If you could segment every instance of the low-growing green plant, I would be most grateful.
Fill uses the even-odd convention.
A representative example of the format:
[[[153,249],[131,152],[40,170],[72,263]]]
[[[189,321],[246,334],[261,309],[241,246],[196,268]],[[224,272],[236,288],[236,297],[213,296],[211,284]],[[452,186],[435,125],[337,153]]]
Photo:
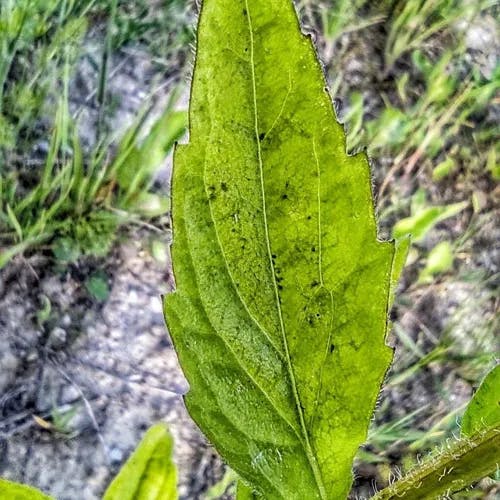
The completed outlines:
[[[150,191],[154,173],[176,141],[185,131],[186,113],[174,110],[175,100],[171,100],[161,117],[155,122],[146,138],[141,139],[140,135],[145,116],[126,132],[118,145],[117,152],[110,160],[110,142],[98,147],[89,158],[83,154],[77,134],[77,127],[72,126],[65,97],[61,99],[49,151],[40,175],[40,181],[27,191],[21,187],[15,172],[0,175],[0,241],[2,248],[0,255],[0,268],[9,262],[12,257],[42,243],[51,245],[56,258],[63,262],[74,262],[81,254],[105,255],[116,237],[118,227],[135,216],[145,219],[167,213],[170,203],[168,197]]]
[[[71,61],[75,61],[87,27],[87,14],[94,4],[94,0],[88,2],[51,0],[5,0],[0,3],[0,173],[5,173],[16,158],[32,146],[28,139],[33,136],[41,118],[46,114],[48,97],[55,95],[54,86],[63,76],[65,66]]]
[[[411,203],[411,216],[400,220],[393,226],[392,236],[397,239],[410,235],[415,243],[423,240],[431,229],[438,223],[456,215],[466,208],[468,204],[467,202],[456,203],[446,206],[428,206],[426,202],[426,194],[424,190],[419,190],[412,196]]]
[[[129,2],[125,0],[116,0],[117,7],[111,40],[113,50],[131,45],[145,46],[152,55],[156,63],[169,67],[179,63],[175,59],[179,57],[178,53],[188,50],[189,45],[194,39],[194,33],[189,22],[191,9],[193,2],[184,0],[163,0],[159,3],[153,3],[147,0],[138,0],[134,2]],[[94,11],[98,14],[107,15],[110,7],[110,0],[96,0]]]
[[[301,33],[295,12],[289,0],[204,0],[198,28],[198,47],[190,105],[190,142],[176,149],[173,185],[174,242],[172,253],[177,290],[165,298],[165,315],[182,366],[191,387],[185,401],[191,415],[239,478],[236,499],[267,498],[342,500],[348,496],[352,481],[352,463],[359,446],[366,440],[371,416],[393,354],[386,342],[387,316],[410,241],[404,238],[395,243],[378,241],[368,163],[365,154],[347,156],[344,131],[336,118],[311,41]],[[374,495],[374,499],[431,499],[460,490],[498,469],[500,443],[499,366],[494,367],[464,413],[464,436],[438,451],[400,480]],[[158,463],[171,457],[171,444],[133,456],[104,498],[176,498],[171,463]],[[417,239],[435,222],[436,214],[406,224],[401,236],[418,229]],[[0,483],[14,493],[20,486]],[[446,206],[436,217],[447,215]]]
[[[169,208],[169,198],[150,190],[156,170],[186,127],[187,113],[175,110],[175,91],[162,116],[153,125],[150,133],[144,138],[145,123],[149,118],[149,111],[142,112],[136,123],[128,130],[112,134],[104,134],[104,125],[107,67],[118,14],[108,13],[107,41],[101,63],[96,103],[99,107],[98,143],[91,152],[80,145],[78,112],[75,117],[68,111],[71,75],[83,50],[83,39],[87,31],[88,19],[112,7],[119,8],[114,0],[91,1],[23,0],[16,2],[8,0],[0,6],[0,268],[6,265],[14,256],[43,246],[51,248],[58,261],[73,262],[82,254],[105,255],[109,250],[121,225],[132,220],[141,222],[166,213]],[[32,154],[45,143],[46,150]],[[49,106],[57,108],[57,112],[48,111]],[[50,137],[46,142],[42,134]]]

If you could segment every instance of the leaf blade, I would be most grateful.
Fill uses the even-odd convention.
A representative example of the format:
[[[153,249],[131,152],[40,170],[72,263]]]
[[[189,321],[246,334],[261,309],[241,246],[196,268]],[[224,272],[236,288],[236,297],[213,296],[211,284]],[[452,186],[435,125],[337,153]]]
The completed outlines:
[[[462,436],[470,436],[477,432],[493,427],[500,427],[500,364],[498,364],[486,375],[479,388],[470,401],[466,409],[461,422],[461,432]]]
[[[311,42],[301,34],[292,4],[282,1],[205,1],[202,5],[190,114],[190,144],[177,149],[174,162],[173,197],[174,244],[172,249],[177,291],[165,299],[166,318],[182,365],[192,387],[185,401],[194,418],[237,472],[268,498],[342,498],[350,488],[352,459],[364,437],[382,379],[393,354],[385,344],[387,307],[393,252],[392,244],[377,242],[368,164],[365,156],[347,157],[343,129],[337,122]]]
[[[172,460],[172,450],[173,446],[172,439],[165,425],[157,424],[149,429],[136,449],[109,486],[104,495],[103,500],[174,500],[178,498],[176,486],[177,478],[176,468]]]

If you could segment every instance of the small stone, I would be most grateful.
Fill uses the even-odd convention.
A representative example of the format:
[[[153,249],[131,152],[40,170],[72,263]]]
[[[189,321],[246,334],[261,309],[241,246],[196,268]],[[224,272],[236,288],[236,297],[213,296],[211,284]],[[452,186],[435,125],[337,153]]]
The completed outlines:
[[[10,384],[14,381],[15,377],[15,373],[19,363],[16,357],[13,353],[8,346],[5,349],[2,342],[2,351],[0,354],[0,393],[4,393]]]
[[[62,388],[61,393],[61,401],[65,404],[71,403],[80,399],[81,397],[80,393],[76,387],[72,385],[67,385]]]
[[[48,343],[49,346],[56,349],[62,348],[66,344],[67,338],[67,331],[60,327],[55,327],[51,332],[49,336]]]
[[[123,451],[118,448],[115,447],[110,449],[109,454],[108,456],[111,463],[116,464],[121,463],[123,459],[124,456]]]
[[[37,349],[33,349],[27,353],[26,357],[26,361],[29,363],[33,363],[38,360],[39,356],[38,351]]]
[[[65,314],[62,318],[61,320],[61,324],[65,327],[69,327],[70,326],[72,322],[71,317],[69,314]]]

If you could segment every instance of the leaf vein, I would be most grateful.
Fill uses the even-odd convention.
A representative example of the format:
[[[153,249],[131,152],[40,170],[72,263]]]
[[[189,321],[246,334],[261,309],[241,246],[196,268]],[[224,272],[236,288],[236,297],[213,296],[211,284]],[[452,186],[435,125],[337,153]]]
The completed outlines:
[[[199,297],[201,306],[203,310],[203,316],[212,330],[215,336],[220,338],[230,353],[231,353],[242,370],[249,378],[254,385],[264,396],[281,417],[292,430],[295,435],[300,439],[300,436],[293,424],[288,420],[276,406],[272,399],[265,389],[258,383],[248,369],[243,363],[241,356],[238,356],[229,343],[223,336],[219,334],[217,329],[211,320],[205,302],[200,293]],[[185,233],[188,240],[188,253],[191,265],[192,268],[196,277],[198,276],[194,262],[193,253],[191,249],[191,244],[193,240],[191,233],[185,225]],[[202,289],[198,280],[196,279],[199,291]],[[199,236],[195,235],[195,240],[197,240]],[[212,217],[212,223],[215,225]]]
[[[307,430],[295,379],[293,368],[291,362],[289,348],[279,298],[277,283],[274,273],[272,272],[272,276],[276,306],[278,314],[290,379],[295,397],[296,409],[299,416],[304,443],[304,449],[315,478],[321,498],[326,499],[326,492],[318,465],[314,456],[310,442]],[[261,192],[263,211],[263,218],[269,265],[271,270],[273,271],[272,255],[270,243],[269,231],[267,217],[262,152],[259,137],[259,126],[255,69],[255,50],[254,35],[248,0],[245,0],[246,14],[248,22],[250,41],[250,57],[251,75],[253,94],[255,137],[255,141],[257,145],[257,153],[260,175]]]

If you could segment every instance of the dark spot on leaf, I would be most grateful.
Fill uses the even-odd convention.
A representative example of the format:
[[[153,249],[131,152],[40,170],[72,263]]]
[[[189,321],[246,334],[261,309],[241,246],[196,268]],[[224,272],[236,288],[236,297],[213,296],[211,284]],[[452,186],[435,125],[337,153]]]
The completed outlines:
[[[220,186],[221,186],[222,191],[226,192],[228,189],[227,184],[225,182],[221,182]]]
[[[288,196],[285,192],[281,197],[281,199],[285,200],[288,199]]]
[[[360,346],[353,340],[351,340],[350,339],[349,344],[355,351],[359,351]]]
[[[283,286],[280,284],[277,285],[279,291],[283,290]]]
[[[265,132],[264,134],[263,132],[259,134],[259,139],[261,142],[264,138],[265,136]]]
[[[308,217],[307,215],[307,220],[311,220],[312,217],[309,215]]]
[[[316,252],[316,248],[314,246],[311,248],[312,252]]]
[[[316,317],[319,318],[321,317],[320,313],[316,313]]]
[[[273,254],[271,255],[272,259],[276,259],[277,258],[276,254]]]
[[[247,14],[247,10],[245,9],[243,9],[242,12],[245,17]]]
[[[331,344],[329,350],[330,354],[331,353],[335,350],[335,348],[334,344]]]
[[[313,280],[315,281],[312,281],[311,286],[313,288],[319,285],[319,282],[317,280]]]

